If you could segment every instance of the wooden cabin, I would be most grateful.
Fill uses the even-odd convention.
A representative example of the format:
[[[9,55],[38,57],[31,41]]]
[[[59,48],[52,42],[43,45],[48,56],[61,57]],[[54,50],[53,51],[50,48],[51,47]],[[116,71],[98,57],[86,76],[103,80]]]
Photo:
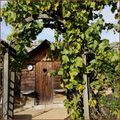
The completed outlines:
[[[53,61],[50,56],[50,42],[46,40],[45,40],[37,47],[31,51],[29,53],[29,59],[27,60],[26,61],[22,70],[21,83],[21,93],[25,94],[33,92],[35,93],[35,104],[41,104],[48,103],[52,103],[53,99],[53,95],[55,90],[57,90],[61,89],[60,84],[61,77],[59,76],[50,77],[48,74],[59,69],[60,67],[60,62],[57,60]]]

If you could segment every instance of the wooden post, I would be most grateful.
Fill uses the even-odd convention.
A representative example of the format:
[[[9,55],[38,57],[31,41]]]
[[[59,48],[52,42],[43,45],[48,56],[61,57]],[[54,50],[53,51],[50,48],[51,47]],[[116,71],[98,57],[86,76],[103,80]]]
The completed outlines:
[[[8,98],[8,118],[13,118],[14,104],[14,88],[15,76],[15,72],[10,72],[10,76],[11,80],[10,78],[9,82],[8,86],[9,84]]]
[[[119,46],[118,46],[118,51],[119,51],[119,60],[120,60],[120,26],[119,26],[119,44],[118,44]],[[120,0],[118,4],[119,4],[119,8],[118,9],[119,12],[118,12],[118,16],[120,16]],[[119,76],[119,94],[120,94],[120,76]],[[120,111],[119,111],[118,120],[120,120]],[[119,95],[119,101],[120,101],[120,95]],[[120,23],[120,19],[119,20],[118,23]],[[119,64],[119,68],[120,68],[120,64]],[[120,109],[119,109],[120,110]]]
[[[6,120],[7,120],[7,116],[8,104],[8,86],[9,72],[9,49],[7,49],[7,51],[4,55],[4,64],[3,77],[3,108],[2,106],[3,110],[3,119]]]
[[[85,88],[83,92],[83,97],[84,111],[84,120],[90,120],[90,115],[89,111],[90,113],[89,108],[89,96],[88,87],[88,83],[87,74],[83,74],[83,78],[85,82]],[[86,53],[84,53],[83,56],[84,62],[85,67],[86,65]]]

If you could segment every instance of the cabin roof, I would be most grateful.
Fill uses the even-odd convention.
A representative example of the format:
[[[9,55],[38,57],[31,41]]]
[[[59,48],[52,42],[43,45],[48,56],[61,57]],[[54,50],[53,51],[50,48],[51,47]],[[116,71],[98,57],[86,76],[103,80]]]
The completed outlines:
[[[44,47],[45,48],[51,47],[50,46],[50,42],[48,40],[44,40],[42,43],[35,48],[29,52],[29,54],[30,56],[38,52],[38,51],[42,51]]]

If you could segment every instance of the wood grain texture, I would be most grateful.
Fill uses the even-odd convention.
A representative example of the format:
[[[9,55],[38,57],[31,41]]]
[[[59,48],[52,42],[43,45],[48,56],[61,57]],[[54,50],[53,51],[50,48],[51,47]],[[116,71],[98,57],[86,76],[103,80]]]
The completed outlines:
[[[37,101],[39,105],[40,104],[51,103],[53,99],[53,89],[52,82],[52,78],[48,76],[48,72],[52,69],[52,62],[38,62],[36,65],[36,92],[38,95]],[[42,70],[44,69],[48,70],[45,72]]]

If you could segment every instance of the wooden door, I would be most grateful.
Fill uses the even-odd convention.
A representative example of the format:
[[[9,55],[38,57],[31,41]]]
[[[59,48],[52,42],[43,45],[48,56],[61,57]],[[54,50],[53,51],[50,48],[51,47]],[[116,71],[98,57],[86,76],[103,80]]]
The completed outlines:
[[[52,78],[48,76],[48,74],[52,68],[52,62],[40,62],[36,63],[36,95],[37,97],[35,101],[36,104],[44,104],[51,103],[53,99],[53,91],[52,82]]]

